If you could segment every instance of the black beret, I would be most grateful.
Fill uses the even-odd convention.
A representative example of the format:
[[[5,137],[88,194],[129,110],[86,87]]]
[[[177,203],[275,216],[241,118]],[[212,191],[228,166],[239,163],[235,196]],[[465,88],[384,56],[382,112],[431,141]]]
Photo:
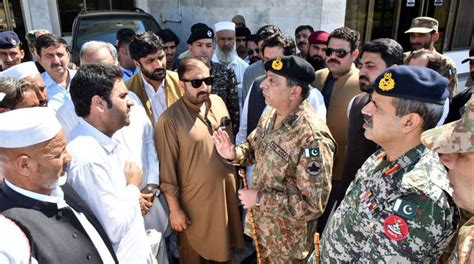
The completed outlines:
[[[394,97],[423,102],[438,104],[443,105],[448,95],[448,80],[438,73],[428,68],[402,65],[404,66],[396,66],[388,68],[378,76],[374,83],[374,91],[381,95]]]
[[[187,41],[187,44],[191,44],[195,41],[202,39],[213,39],[214,37],[214,33],[212,29],[208,27],[201,27],[197,28],[193,31],[192,32]]]
[[[0,48],[3,49],[8,49],[16,47],[20,44],[20,41],[17,34],[15,32],[11,31],[2,31],[4,32],[0,32]]]
[[[274,59],[267,61],[264,66],[266,71],[271,71],[277,74],[285,77],[298,83],[305,85],[312,83],[315,79],[315,71],[311,64],[305,60],[296,56],[292,55],[288,56],[278,57]]]
[[[236,37],[246,37],[246,39],[250,37],[251,35],[251,34],[250,30],[246,27],[239,27],[235,29],[236,33]]]

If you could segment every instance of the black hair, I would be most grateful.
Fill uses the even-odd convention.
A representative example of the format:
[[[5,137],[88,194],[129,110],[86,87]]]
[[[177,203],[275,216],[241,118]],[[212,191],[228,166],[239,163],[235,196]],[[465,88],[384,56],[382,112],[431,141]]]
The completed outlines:
[[[149,31],[150,32],[144,32],[136,34],[129,46],[130,55],[133,59],[137,61],[141,58],[145,57],[150,54],[155,53],[163,49],[163,43],[161,39],[153,32]]]
[[[289,36],[282,34],[277,34],[269,38],[264,40],[264,41],[261,48],[263,54],[265,48],[268,47],[275,47],[279,46],[279,47],[283,48],[284,57],[285,56],[295,55],[296,53],[296,46],[294,40]]]
[[[343,39],[349,42],[351,47],[351,51],[354,51],[358,47],[360,39],[360,33],[347,27],[341,27],[332,31],[329,35],[328,40],[328,44],[331,38]]]
[[[48,48],[52,46],[55,46],[64,45],[67,51],[68,52],[69,52],[69,48],[67,42],[61,37],[57,35],[49,33],[41,35],[36,39],[36,43],[35,46],[37,54],[41,55],[41,49],[44,48]]]
[[[302,25],[298,26],[295,30],[295,35],[299,33],[300,31],[308,29],[306,30],[309,30],[312,34],[314,31],[314,30],[312,26],[308,25]]]
[[[121,28],[121,29],[117,31],[116,35],[117,45],[118,48],[122,47],[127,44],[128,44],[132,41],[136,34],[132,29],[128,28]]]
[[[368,52],[379,53],[382,59],[385,63],[387,68],[395,64],[399,65],[403,65],[403,61],[404,57],[403,50],[402,46],[396,41],[392,39],[386,38],[381,38],[370,41],[364,43],[361,48],[360,56],[361,58],[364,52]]]
[[[172,41],[175,42],[175,45],[178,46],[180,42],[180,40],[178,37],[172,30],[168,29],[163,29],[157,32],[158,37],[162,40],[163,43],[170,42]]]
[[[75,109],[76,114],[80,117],[86,117],[90,115],[91,101],[93,96],[97,95],[103,98],[107,102],[107,106],[111,109],[112,105],[110,99],[110,95],[116,81],[122,79],[123,74],[119,67],[105,63],[94,63],[90,64],[81,65],[81,66],[72,80],[70,86],[70,93]]]

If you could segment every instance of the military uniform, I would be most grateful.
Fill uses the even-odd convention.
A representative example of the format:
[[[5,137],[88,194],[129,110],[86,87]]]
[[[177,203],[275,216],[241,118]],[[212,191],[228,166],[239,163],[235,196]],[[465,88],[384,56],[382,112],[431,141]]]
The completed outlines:
[[[223,65],[219,63],[211,62],[211,75],[214,76],[214,81],[211,92],[212,94],[216,94],[221,97],[225,104],[229,112],[230,117],[232,124],[232,130],[235,136],[237,133],[240,122],[239,117],[240,116],[239,101],[237,90],[237,82],[235,74],[232,69],[228,69]]]
[[[456,229],[459,219],[458,211],[449,195],[449,184],[446,171],[439,161],[438,156],[422,145],[418,146],[391,163],[385,161],[383,150],[376,151],[362,166],[348,190],[345,198],[327,226],[321,241],[322,261],[332,263],[351,262],[358,259],[370,262],[387,262],[391,260],[402,261],[414,263],[434,263],[449,242]]]
[[[311,246],[311,239],[314,231],[316,220],[323,212],[331,189],[330,178],[336,144],[328,128],[316,115],[309,102],[306,100],[277,127],[273,128],[277,113],[273,108],[263,116],[258,126],[236,150],[237,156],[234,162],[243,165],[255,164],[255,169],[253,173],[252,186],[261,192],[260,204],[253,209],[262,256],[272,263],[296,263],[306,257]],[[251,236],[251,226],[247,218],[245,232]]]

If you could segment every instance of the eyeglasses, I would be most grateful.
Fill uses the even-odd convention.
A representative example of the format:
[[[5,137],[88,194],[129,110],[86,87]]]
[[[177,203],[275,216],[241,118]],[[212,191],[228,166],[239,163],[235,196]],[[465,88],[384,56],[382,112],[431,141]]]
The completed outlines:
[[[254,49],[256,50],[249,49],[247,53],[248,53],[249,56],[253,55],[255,52],[256,54],[260,53],[260,49],[258,48]]]
[[[183,79],[180,81],[186,82],[190,82],[193,87],[196,88],[200,88],[203,82],[207,85],[212,85],[214,81],[214,77],[212,76],[209,77],[201,79],[197,79],[189,80]]]
[[[343,58],[349,54],[350,52],[343,49],[337,49],[327,48],[323,51],[325,51],[327,57],[331,56],[334,52],[338,58]]]

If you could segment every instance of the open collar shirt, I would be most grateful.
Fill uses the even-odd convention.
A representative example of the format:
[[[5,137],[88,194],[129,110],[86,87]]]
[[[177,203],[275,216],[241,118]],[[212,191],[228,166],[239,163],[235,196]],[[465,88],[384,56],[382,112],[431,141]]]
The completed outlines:
[[[165,79],[163,79],[158,89],[155,91],[154,87],[149,83],[146,80],[143,76],[143,74],[141,74],[141,75],[143,82],[145,91],[147,95],[151,102],[154,120],[154,123],[156,123],[161,114],[167,109],[166,99],[166,95],[164,91],[165,83]]]
[[[63,105],[66,100],[71,100],[70,94],[69,92],[69,88],[71,81],[76,73],[76,70],[67,69],[69,76],[68,75],[69,81],[68,86],[65,88],[56,83],[45,70],[41,75],[47,89],[48,95],[48,106],[56,111]]]

